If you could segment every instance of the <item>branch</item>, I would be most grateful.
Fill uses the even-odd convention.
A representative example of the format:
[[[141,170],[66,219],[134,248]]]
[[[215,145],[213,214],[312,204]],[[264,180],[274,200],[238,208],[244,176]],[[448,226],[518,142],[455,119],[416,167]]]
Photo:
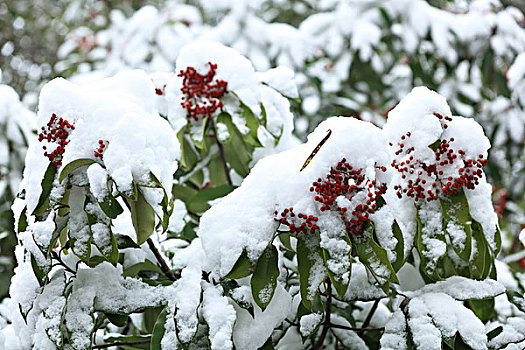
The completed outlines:
[[[64,267],[66,270],[67,271],[73,274],[76,274],[76,271],[75,271],[65,264],[58,254],[57,255],[56,251],[52,250],[51,253],[52,257],[58,261],[60,265]]]
[[[102,349],[111,347],[116,346],[133,345],[146,344],[150,343],[151,340],[150,339],[146,339],[144,340],[135,341],[125,342],[118,342],[103,344],[99,345],[95,345],[91,348],[96,349]]]
[[[230,176],[228,166],[226,160],[222,143],[219,141],[216,132],[215,123],[212,118],[210,121],[211,123],[211,127],[213,135],[214,138],[218,146],[221,159],[226,177],[228,184],[231,185],[233,184],[231,179]]]
[[[331,306],[332,302],[331,289],[331,283],[330,279],[327,279],[327,286],[326,290],[327,296],[325,311],[325,319],[323,323],[323,328],[320,336],[317,342],[313,345],[312,350],[321,349],[331,324],[330,320],[331,318]]]
[[[160,267],[165,276],[171,280],[171,281],[175,281],[180,277],[175,275],[171,269],[169,268],[162,255],[156,247],[154,243],[151,239],[152,238],[148,238],[147,241],[149,247],[151,251],[152,251],[160,265]]]
[[[358,331],[356,332],[375,331],[384,331],[384,327],[374,328],[369,328],[353,327],[349,327],[341,325],[330,323],[330,327],[335,328],[347,330]]]
[[[366,329],[370,322],[378,306],[380,299],[376,299],[373,305],[364,322],[363,323],[362,328],[365,329]],[[358,333],[362,334],[363,330]]]

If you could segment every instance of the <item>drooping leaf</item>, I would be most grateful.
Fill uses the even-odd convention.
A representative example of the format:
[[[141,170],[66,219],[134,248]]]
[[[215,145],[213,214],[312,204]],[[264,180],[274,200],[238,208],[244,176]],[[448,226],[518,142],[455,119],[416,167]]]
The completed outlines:
[[[140,248],[140,246],[133,241],[132,238],[127,235],[116,233],[118,234],[114,234],[115,240],[116,240],[118,249],[133,248]]]
[[[129,317],[127,316],[129,315],[115,313],[105,312],[104,313],[104,314],[108,319],[111,323],[119,327],[122,327],[126,325]]]
[[[271,243],[261,254],[256,263],[254,271],[250,282],[253,298],[257,305],[264,311],[271,301],[277,285],[277,278],[279,277],[278,258],[278,254],[277,249]]]
[[[420,259],[420,271],[423,278],[428,282],[442,280],[438,272],[438,262],[446,256],[446,252],[441,256],[430,259],[429,257],[433,256],[434,252],[431,248],[430,243],[435,242],[434,244],[441,242],[446,246],[446,240],[444,234],[441,229],[437,232],[433,232],[433,236],[429,236],[425,229],[428,223],[422,219],[419,213],[419,209],[417,209],[416,214],[417,227],[416,240],[416,247],[418,251]]]
[[[239,295],[235,293],[235,290],[240,287],[236,281],[231,279],[227,279],[220,282],[225,294],[229,297],[240,307],[244,309],[249,312],[252,317],[254,317],[254,308],[252,303],[247,301],[243,298],[239,298]]]
[[[388,258],[388,255],[385,249],[380,246],[373,238],[373,233],[374,227],[372,223],[369,223],[368,228],[359,236],[354,239],[354,245],[356,248],[356,252],[361,262],[375,275],[393,283],[399,283],[397,276]]]
[[[442,210],[443,218],[443,227],[449,237],[455,253],[463,260],[467,262],[470,260],[472,235],[470,223],[472,219],[469,211],[469,207],[467,199],[463,190],[460,190],[456,195],[448,195],[439,199]]]
[[[63,167],[59,175],[59,181],[60,183],[75,170],[81,167],[90,165],[96,162],[92,159],[84,158],[80,158],[82,159],[78,159],[74,160]]]
[[[307,309],[311,309],[319,286],[326,277],[326,271],[324,267],[322,252],[320,246],[319,237],[311,235],[307,236],[303,235],[297,235],[297,261],[302,302]]]
[[[488,322],[491,319],[495,312],[494,308],[495,304],[494,298],[490,298],[486,299],[479,300],[473,299],[469,299],[468,304],[470,308],[479,319],[484,323]]]
[[[162,350],[161,343],[163,336],[164,338],[165,331],[165,327],[167,316],[167,311],[165,307],[159,315],[155,323],[151,337],[150,350]]]
[[[392,262],[392,266],[395,271],[397,272],[403,266],[405,261],[404,256],[404,238],[401,230],[396,220],[395,219],[392,225],[392,230],[394,237],[396,240],[396,244],[394,250],[396,254],[396,258],[394,262]]]
[[[229,273],[224,276],[224,278],[234,279],[238,279],[249,276],[254,271],[254,267],[245,250],[243,251],[234,265]]]
[[[142,193],[139,188],[137,195],[137,199],[134,201],[129,201],[131,212],[132,221],[137,237],[137,244],[141,245],[145,242],[153,232],[155,227],[155,213],[153,209],[149,203],[145,199]]]
[[[37,205],[33,211],[32,215],[36,215],[41,214],[48,208],[49,204],[49,196],[51,192],[53,186],[53,182],[55,178],[57,170],[56,166],[53,165],[53,163],[50,163],[47,168],[41,183],[41,187],[42,191],[39,198]]]
[[[228,194],[235,189],[235,186],[229,185],[223,185],[215,187],[209,187],[204,189],[196,194],[187,204],[188,210],[193,212],[200,213],[204,212],[210,208],[209,201],[226,196]]]
[[[103,201],[99,201],[98,203],[100,207],[106,215],[112,219],[114,219],[123,212],[123,209],[114,196],[110,193],[108,193],[108,195]]]

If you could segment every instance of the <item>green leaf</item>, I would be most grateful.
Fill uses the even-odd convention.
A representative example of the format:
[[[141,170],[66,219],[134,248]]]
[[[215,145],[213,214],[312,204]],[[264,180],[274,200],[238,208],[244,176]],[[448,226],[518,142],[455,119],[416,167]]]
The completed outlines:
[[[503,331],[503,327],[501,326],[499,326],[497,327],[488,333],[487,332],[487,337],[488,341],[490,341],[497,336]]]
[[[251,261],[248,257],[246,250],[243,251],[234,265],[231,270],[228,274],[223,277],[225,278],[234,279],[238,279],[249,276],[254,271],[254,267]]]
[[[290,233],[279,233],[278,238],[279,236],[279,239],[283,245],[284,247],[293,252],[294,251],[292,246],[290,237],[291,237]]]
[[[165,327],[167,316],[167,310],[165,307],[159,315],[155,323],[151,337],[150,350],[162,350],[161,343],[163,336],[164,338],[165,331]]]
[[[228,163],[240,176],[245,177],[248,175],[250,169],[249,169],[248,165],[252,158],[252,146],[248,144],[243,140],[242,135],[238,129],[233,125],[234,132],[232,138],[230,142],[224,145],[224,152],[226,159]]]
[[[186,205],[187,207],[187,203],[197,194],[198,194],[198,191],[192,187],[184,185],[176,184],[175,184],[172,189],[172,194],[174,198],[175,199],[179,199],[183,201]]]
[[[463,190],[461,190],[455,195],[449,195],[439,199],[440,204],[442,208],[443,218],[443,227],[450,239],[454,252],[464,261],[469,262],[471,253],[472,237],[471,226],[470,226],[472,218],[471,218],[467,199]],[[458,231],[463,231],[465,238],[464,240],[458,240]],[[464,236],[460,232],[459,235]]]
[[[59,181],[60,183],[70,174],[75,170],[81,167],[90,165],[96,162],[92,159],[84,158],[80,158],[82,159],[78,159],[74,160],[63,167],[60,173],[59,177]]]
[[[41,287],[44,286],[45,282],[47,278],[47,275],[39,265],[33,255],[32,253],[31,256],[31,265],[35,276]]]
[[[146,332],[151,333],[152,333],[155,325],[160,315],[164,308],[164,306],[160,306],[162,307],[158,307],[146,308],[143,313],[143,327]]]
[[[244,298],[240,298],[234,291],[239,287],[238,283],[234,280],[230,279],[227,279],[220,282],[220,283],[223,288],[225,294],[229,297],[240,307],[244,309],[249,312],[253,319],[254,316],[254,308],[251,302],[246,301]]]
[[[126,235],[122,234],[114,234],[115,240],[116,240],[118,249],[133,248],[140,248],[140,246],[133,241],[132,238]]]
[[[432,143],[433,144],[428,145],[429,148],[435,151],[441,144],[441,140],[439,139]]]
[[[375,275],[393,283],[399,283],[397,276],[388,258],[388,255],[385,249],[380,246],[373,238],[374,225],[370,222],[367,229],[359,236],[354,239],[354,245],[356,248],[356,252],[361,262]]]
[[[433,239],[441,241],[446,244],[444,233],[440,229],[440,232],[433,235],[435,236],[429,237],[425,231],[426,221],[422,221],[421,217],[419,214],[419,209],[417,209],[416,212],[417,229],[416,238],[416,247],[418,251],[420,259],[420,263],[419,268],[422,276],[426,282],[433,281],[437,281],[442,279],[438,273],[437,269],[439,261],[444,257],[439,257],[436,262],[431,261],[428,257],[430,254],[430,250],[424,242],[423,235],[425,235],[427,240],[429,239]],[[446,256],[446,252],[444,255]]]
[[[27,206],[25,206],[21,213],[21,214],[18,221],[17,232],[19,233],[24,232],[27,228],[28,224],[27,219]]]
[[[137,277],[141,271],[142,272],[146,271],[149,272],[154,272],[162,275],[162,271],[157,265],[146,259],[145,261],[138,263],[137,263],[126,268],[124,270],[122,274],[123,277]]]
[[[471,227],[472,233],[472,237],[475,243],[475,250],[472,258],[469,264],[471,278],[481,280],[486,278],[490,270],[490,254],[488,245],[485,238],[481,224],[474,220],[472,220]]]
[[[128,320],[128,315],[124,314],[112,313],[108,312],[104,312],[105,315],[111,323],[119,327],[122,327],[126,325]]]
[[[258,138],[257,134],[259,126],[259,120],[257,117],[249,107],[243,104],[242,105],[242,111],[243,109],[242,115],[246,121],[246,125],[250,131],[244,136],[244,140],[249,144],[255,147],[262,147],[262,145]]]
[[[271,301],[273,297],[277,283],[277,278],[279,277],[278,258],[278,254],[277,250],[273,244],[269,244],[259,257],[256,263],[254,272],[250,282],[253,298],[257,305],[264,311]]]
[[[236,128],[232,121],[231,115],[230,114],[226,112],[221,112],[217,117],[217,124],[221,123],[227,127],[229,136],[226,139],[222,140],[218,138],[219,142],[223,144],[226,144],[230,142],[232,138],[236,131]],[[218,135],[218,130],[217,133]]]
[[[145,242],[153,232],[155,227],[155,213],[153,209],[149,203],[145,199],[140,189],[137,192],[137,200],[133,201],[129,201],[131,212],[132,221],[137,237],[137,244],[141,245]]]
[[[226,196],[228,194],[233,191],[237,187],[230,185],[223,185],[215,187],[209,187],[202,190],[197,193],[187,204],[188,210],[193,212],[200,213],[204,212],[210,208],[209,201]]]
[[[494,307],[495,305],[494,298],[490,298],[486,299],[479,300],[471,299],[468,300],[468,304],[470,308],[479,319],[484,323],[488,322],[491,319],[495,312]]]
[[[199,159],[197,152],[189,141],[185,134],[185,127],[178,132],[177,137],[179,141],[181,149],[181,157],[180,162],[183,169],[187,171],[191,170],[197,163]]]
[[[100,207],[106,215],[112,219],[114,219],[123,212],[123,209],[114,196],[110,193],[108,193],[108,196],[103,200],[105,201],[99,201],[98,203]]]
[[[49,196],[51,192],[53,186],[53,182],[55,178],[57,169],[53,164],[54,163],[50,163],[47,168],[41,183],[42,192],[41,193],[37,204],[32,214],[33,215],[43,214],[49,205]]]
[[[318,288],[326,276],[312,276],[313,273],[320,273],[320,271],[324,271],[324,268],[320,269],[323,259],[322,252],[319,243],[319,237],[312,235],[305,235],[301,234],[297,236],[297,259],[299,279],[302,302],[307,309],[311,309]]]
[[[405,261],[404,256],[404,238],[401,230],[396,220],[395,219],[392,225],[392,230],[394,237],[397,240],[394,250],[396,254],[396,258],[394,262],[392,264],[393,269],[397,272],[403,266]]]
[[[343,273],[347,274],[346,278],[347,278],[346,282],[343,281],[341,275],[335,275],[333,271],[330,270],[328,262],[331,259],[330,254],[327,249],[322,248],[324,264],[326,268],[329,277],[339,297],[343,298],[347,291],[350,280],[352,268],[352,258],[351,254],[352,248],[352,244],[346,232],[343,232],[342,236],[338,238],[342,241],[343,240],[347,244],[349,248],[348,257],[350,263],[345,267],[345,271]],[[338,243],[343,245],[343,242]]]

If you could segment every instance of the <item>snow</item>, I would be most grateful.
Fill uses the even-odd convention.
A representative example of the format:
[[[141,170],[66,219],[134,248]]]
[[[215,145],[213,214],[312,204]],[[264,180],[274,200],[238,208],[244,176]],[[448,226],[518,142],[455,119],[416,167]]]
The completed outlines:
[[[235,309],[237,313],[237,319],[234,327],[233,334],[234,344],[237,349],[255,350],[262,346],[271,334],[274,328],[281,324],[284,320],[292,311],[292,298],[286,291],[281,284],[278,284],[271,302],[267,307],[264,312],[251,300],[250,300],[254,306],[254,318],[245,310],[234,304]]]
[[[332,331],[337,338],[346,347],[351,349],[362,350],[367,350],[368,347],[362,338],[359,337],[355,331],[336,328],[333,328]],[[342,326],[352,327],[350,323],[344,318],[336,314],[332,314],[331,319],[331,323]]]
[[[385,331],[380,340],[381,348],[385,350],[407,350],[407,324],[404,313],[401,309],[397,309],[392,316],[385,325]]]
[[[233,349],[232,334],[234,325],[236,318],[236,314],[233,306],[228,303],[228,299],[221,295],[222,291],[211,285],[205,285],[204,290],[202,306],[202,313],[205,320],[209,327],[211,349],[216,350],[229,349]]]
[[[311,313],[313,314],[308,314],[301,317],[300,322],[300,331],[301,335],[305,337],[310,335],[320,323],[322,319],[323,315],[318,313]]]

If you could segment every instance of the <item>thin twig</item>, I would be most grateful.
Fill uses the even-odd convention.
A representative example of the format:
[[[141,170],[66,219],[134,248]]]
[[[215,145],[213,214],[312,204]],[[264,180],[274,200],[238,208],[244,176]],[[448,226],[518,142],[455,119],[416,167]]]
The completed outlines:
[[[221,159],[228,184],[231,185],[233,184],[231,178],[230,179],[229,169],[226,160],[222,143],[219,140],[216,133],[215,126],[215,122],[211,119],[211,124],[212,134],[218,146]]]
[[[111,347],[116,346],[132,345],[147,344],[151,342],[151,340],[150,339],[146,339],[144,340],[135,341],[125,342],[118,342],[103,344],[99,345],[95,345],[91,348],[96,349],[102,349]]]
[[[325,319],[323,323],[323,328],[320,336],[317,342],[313,345],[312,350],[320,349],[322,347],[327,334],[330,327],[331,321],[330,323],[331,317],[331,307],[332,301],[331,292],[331,283],[330,279],[327,279],[327,284],[326,289],[327,297],[325,309]]]
[[[285,321],[289,323],[290,325],[298,327],[300,326],[299,324],[292,321],[287,318],[285,318]]]
[[[64,267],[67,271],[73,274],[76,274],[76,271],[75,271],[65,264],[58,254],[53,250],[51,252],[52,257],[58,261],[60,265]]]
[[[156,247],[154,243],[151,239],[152,238],[148,238],[147,241],[149,247],[151,251],[152,251],[160,265],[161,270],[167,278],[168,278],[172,281],[176,281],[178,278],[168,266],[162,255]]]
[[[362,325],[362,328],[367,328],[378,306],[380,299],[376,299],[371,309]],[[361,334],[362,332],[363,331],[358,332]]]
[[[350,327],[336,324],[330,323],[330,326],[331,328],[335,328],[349,330],[360,332],[371,331],[384,331],[384,327],[374,328],[368,328],[354,327]]]

